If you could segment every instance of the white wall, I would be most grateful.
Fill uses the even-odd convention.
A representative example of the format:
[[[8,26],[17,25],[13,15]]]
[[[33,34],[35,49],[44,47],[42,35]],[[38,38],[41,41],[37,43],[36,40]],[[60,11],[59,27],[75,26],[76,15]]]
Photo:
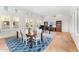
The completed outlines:
[[[12,23],[12,18],[13,16],[18,16],[18,17],[21,17],[19,18],[20,19],[20,28],[25,26],[25,23],[24,22],[26,18],[26,16],[29,17],[30,19],[38,20],[39,21],[39,20],[42,20],[43,22],[44,18],[42,17],[39,14],[37,14],[35,12],[32,11],[32,12],[27,9],[24,9],[20,7],[8,7],[8,12],[5,12],[4,7],[0,7],[0,16],[5,15],[5,16],[10,16],[10,18]],[[69,11],[68,10],[67,8],[69,8],[68,6],[66,9],[67,9],[67,11],[64,9],[64,10],[62,10],[64,7],[61,8],[60,6],[61,9],[57,10],[58,11],[58,13],[60,12],[60,14],[58,14],[56,13],[56,15],[55,15],[55,12],[54,12],[55,10],[53,11],[54,12],[54,15],[53,16],[59,17],[58,20],[62,20],[62,30],[63,32],[69,32],[69,31],[72,31],[70,30],[71,28],[70,28],[72,24],[71,24],[71,20],[72,20],[71,16],[69,16],[70,15],[70,13],[68,14],[69,11],[70,11],[70,8]],[[18,9],[18,13],[15,12],[15,9]],[[59,17],[59,15],[61,16]],[[51,15],[52,18],[52,15]],[[47,17],[47,16],[44,16]],[[1,25],[0,28],[1,28]],[[59,11],[59,10],[61,10]],[[61,12],[61,11],[63,11]],[[23,24],[21,25],[21,24]],[[58,7],[57,7],[58,8]],[[65,10],[65,11],[64,10]],[[65,11],[66,11],[66,12]],[[68,11],[68,12],[67,12]],[[49,19],[48,19],[49,20]],[[38,22],[39,23],[39,22]],[[12,25],[11,25],[12,26]]]
[[[6,12],[4,9],[4,7],[0,7],[0,16],[9,16],[10,18],[10,28],[4,35],[3,33],[5,32],[0,32],[0,36],[2,37],[6,37],[6,34],[7,36],[9,35],[13,35],[16,34],[16,30],[19,30],[25,27],[25,20],[28,16],[30,19],[38,20],[42,20],[42,17],[39,15],[35,13],[32,13],[31,11],[23,9],[16,7],[8,7],[8,11]],[[19,25],[19,29],[14,30],[16,29],[13,29],[13,28],[12,24],[13,25],[12,21],[13,23],[13,17],[15,16],[19,17],[20,22]],[[2,31],[1,20],[0,21],[0,31]],[[19,10],[18,11],[16,14],[15,9]],[[7,35],[7,32],[9,34]],[[13,33],[13,31],[14,31],[14,32]]]
[[[42,17],[39,15],[28,10],[22,9],[18,7],[8,7],[8,11],[5,10],[4,7],[0,7],[0,16],[9,16],[10,18],[10,23],[11,23],[10,27],[12,30],[12,22],[13,16],[15,16],[19,17],[20,22],[19,26],[20,24],[20,28],[23,27],[25,27],[25,21],[26,17],[29,17],[30,19],[41,20],[42,20]],[[18,11],[16,14],[15,9],[19,10]],[[1,25],[0,28],[1,30]],[[1,24],[1,23],[0,22],[0,24]]]
[[[72,10],[73,11],[72,14],[72,20],[70,21],[69,32],[70,32],[73,39],[78,49],[79,49],[79,34],[77,32],[77,8],[79,7],[73,7]]]
[[[62,31],[65,32],[69,32],[70,31],[70,27],[71,25],[70,24],[72,20],[72,17],[71,16],[67,16],[62,14],[58,15],[60,14],[57,14],[56,17],[52,16],[45,16],[44,20],[51,21],[52,20],[54,22],[58,20],[61,20],[62,22]]]

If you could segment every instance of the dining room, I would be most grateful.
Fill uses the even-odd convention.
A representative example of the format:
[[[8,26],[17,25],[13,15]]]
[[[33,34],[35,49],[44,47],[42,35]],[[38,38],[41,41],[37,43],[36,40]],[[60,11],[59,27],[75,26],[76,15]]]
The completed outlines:
[[[78,52],[79,46],[78,37],[79,37],[78,35],[77,32],[78,33],[76,25],[77,25],[76,22],[77,21],[79,20],[75,18],[77,17],[75,16],[78,16],[78,7],[73,7],[61,6],[55,7],[57,6],[0,6],[0,12],[1,10],[0,15],[0,52],[64,52],[62,51],[67,52]],[[76,33],[77,34],[77,35],[75,35]]]

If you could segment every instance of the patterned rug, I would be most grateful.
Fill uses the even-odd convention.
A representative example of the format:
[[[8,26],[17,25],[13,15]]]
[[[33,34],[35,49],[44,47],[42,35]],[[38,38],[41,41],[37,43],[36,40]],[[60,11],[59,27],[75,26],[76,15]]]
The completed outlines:
[[[43,42],[41,42],[41,39],[36,40],[38,41],[33,42],[32,46],[33,45],[32,47],[29,47],[29,43],[27,44],[26,45],[27,42],[26,41],[22,42],[21,37],[19,41],[17,38],[13,37],[7,39],[6,42],[8,47],[11,52],[42,52],[46,49],[50,42],[51,42],[52,38],[51,36],[43,36]]]

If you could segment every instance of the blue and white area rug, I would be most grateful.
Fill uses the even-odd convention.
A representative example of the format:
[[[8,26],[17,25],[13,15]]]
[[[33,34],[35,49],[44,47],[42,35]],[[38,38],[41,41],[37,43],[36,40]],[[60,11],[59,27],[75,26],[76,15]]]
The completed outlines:
[[[6,41],[8,47],[11,52],[43,52],[47,47],[52,40],[52,37],[48,36],[49,37],[45,36],[43,38],[44,42],[39,41],[42,39],[40,39],[35,42],[34,43],[32,48],[30,48],[26,43],[28,42],[24,42],[24,43],[20,40],[16,40],[18,39],[14,37],[10,38],[9,37]]]

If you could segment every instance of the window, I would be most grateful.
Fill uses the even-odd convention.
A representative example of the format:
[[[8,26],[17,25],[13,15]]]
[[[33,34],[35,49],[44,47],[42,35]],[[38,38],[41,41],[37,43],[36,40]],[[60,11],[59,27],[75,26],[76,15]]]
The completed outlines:
[[[27,17],[25,23],[26,21],[26,28],[29,28],[29,19]]]
[[[2,26],[2,31],[5,31],[10,28],[10,20],[9,16],[1,16],[1,26],[2,24],[1,28]]]
[[[73,20],[74,28],[74,32],[79,35],[79,8],[77,8],[74,12],[74,22]]]
[[[33,26],[33,20],[29,18],[26,18],[26,22],[25,20],[26,24],[26,28],[32,28]]]
[[[19,17],[13,17],[13,28],[19,28]]]
[[[79,9],[77,9],[77,32],[79,35]]]

